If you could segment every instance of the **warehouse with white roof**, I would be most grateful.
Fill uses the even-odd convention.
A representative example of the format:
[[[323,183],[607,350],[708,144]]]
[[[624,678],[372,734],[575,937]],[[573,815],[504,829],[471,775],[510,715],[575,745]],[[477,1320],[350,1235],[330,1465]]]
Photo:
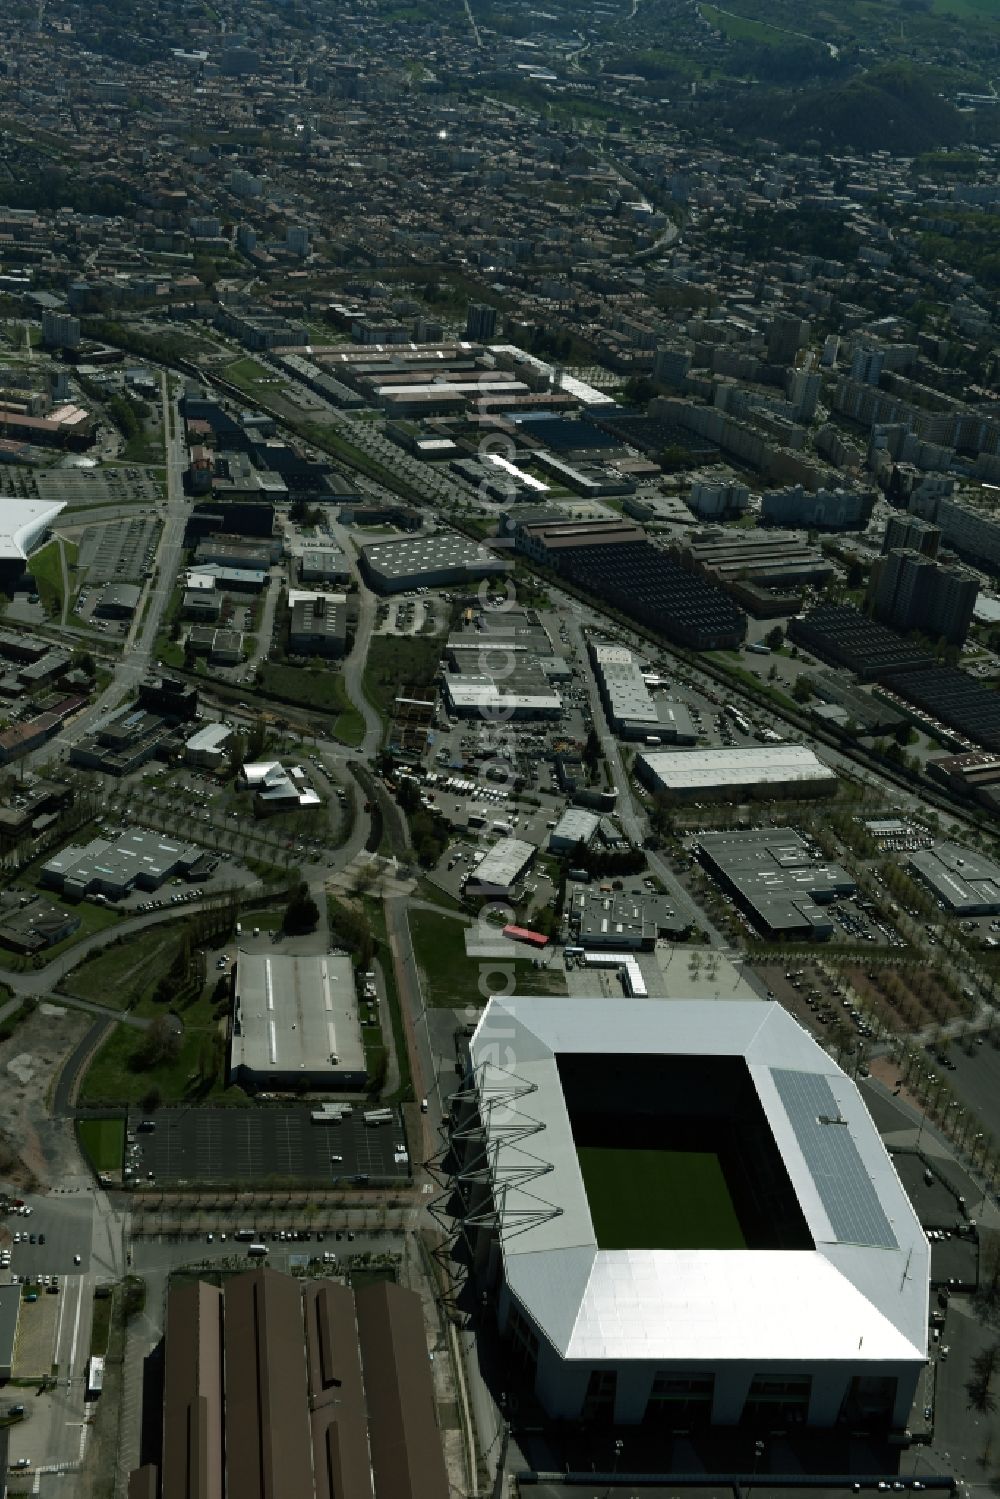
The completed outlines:
[[[478,1286],[494,1294],[499,1324],[528,1383],[550,1417],[583,1422],[643,1423],[686,1431],[697,1423],[904,1428],[927,1356],[929,1244],[855,1085],[779,1004],[744,1000],[681,1000],[537,996],[491,999],[470,1044],[471,1072],[453,1101],[451,1193],[448,1211],[469,1246]]]
[[[647,750],[636,757],[635,767],[637,778],[656,793],[675,799],[706,800],[710,799],[802,797],[832,793],[836,787],[836,774],[808,746],[783,744],[773,746],[692,751]]]
[[[240,952],[236,960],[230,1062],[230,1081],[266,1088],[363,1088],[366,1081],[365,1051],[359,1019],[352,961],[348,955],[297,956]]]

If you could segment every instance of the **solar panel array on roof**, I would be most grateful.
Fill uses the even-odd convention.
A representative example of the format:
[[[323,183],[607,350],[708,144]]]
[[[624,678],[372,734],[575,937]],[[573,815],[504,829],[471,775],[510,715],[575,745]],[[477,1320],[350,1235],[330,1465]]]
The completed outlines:
[[[771,1067],[770,1073],[816,1187],[837,1241],[896,1250],[898,1244],[872,1182],[866,1171],[848,1125],[841,1117],[840,1109],[827,1078],[820,1074]]]

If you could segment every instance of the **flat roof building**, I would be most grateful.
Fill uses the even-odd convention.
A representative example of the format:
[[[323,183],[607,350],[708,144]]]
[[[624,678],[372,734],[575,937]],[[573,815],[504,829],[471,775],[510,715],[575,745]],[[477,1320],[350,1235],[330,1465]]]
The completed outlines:
[[[600,822],[599,815],[581,808],[570,807],[563,813],[550,833],[548,843],[551,852],[563,852],[573,849],[580,843],[588,845],[597,833]]]
[[[177,875],[197,878],[196,868],[208,856],[198,847],[169,841],[162,834],[141,828],[131,828],[113,840],[98,838],[84,846],[68,845],[42,866],[41,883],[64,892],[67,897],[77,899],[99,894],[111,899],[121,899],[135,886],[150,890],[158,889],[165,881]]]
[[[965,916],[990,915],[1000,913],[1000,864],[979,852],[948,841],[911,853],[907,861],[909,868],[953,914]]]
[[[318,594],[297,598],[291,607],[289,630],[289,649],[292,654],[333,658],[342,656],[346,650],[347,632],[347,604],[345,595],[331,596]]]
[[[659,938],[679,940],[691,931],[691,918],[679,914],[666,896],[639,892],[606,890],[594,885],[574,885],[567,885],[566,910],[572,941],[587,949],[614,950],[653,950]]]
[[[333,547],[309,548],[303,551],[300,561],[299,575],[303,583],[312,582],[337,582],[346,581],[350,575],[350,568],[345,554],[341,549]]]
[[[268,1088],[300,1085],[312,1088],[362,1088],[366,1080],[365,1050],[358,1015],[353,965],[349,955],[331,954],[315,957],[241,953],[237,957],[229,1074],[234,1082]]]
[[[836,774],[805,745],[776,745],[763,747],[691,751],[646,750],[636,757],[636,776],[653,791],[677,799],[708,799],[800,797],[831,792],[836,788]]]
[[[495,892],[507,892],[516,884],[532,860],[536,852],[534,845],[512,837],[501,837],[482,857],[468,877],[468,885]]]
[[[856,880],[840,866],[818,858],[815,850],[795,831],[786,827],[756,831],[713,832],[699,835],[695,847],[696,855],[723,888],[732,895],[758,928],[772,939],[828,939],[834,931],[834,922],[825,909],[839,897],[856,893]]]
[[[482,545],[456,533],[438,532],[371,542],[360,548],[360,565],[365,578],[376,591],[386,593],[405,591],[422,586],[431,587],[454,583],[469,582],[512,571],[513,564]]]
[[[453,1096],[450,1121],[455,1211],[475,1272],[532,1395],[552,1419],[682,1428],[739,1425],[904,1428],[927,1360],[930,1246],[855,1085],[780,1005],[756,1001],[514,996],[490,1000],[472,1039],[465,1087]]]
[[[103,588],[99,599],[93,611],[95,615],[104,618],[122,619],[129,618],[136,612],[141,596],[141,590],[138,585],[129,583],[108,583]]]

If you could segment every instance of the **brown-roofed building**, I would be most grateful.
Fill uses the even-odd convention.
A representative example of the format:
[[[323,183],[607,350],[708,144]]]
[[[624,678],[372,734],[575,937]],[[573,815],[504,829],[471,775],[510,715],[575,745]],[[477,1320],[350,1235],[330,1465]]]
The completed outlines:
[[[449,1487],[435,1409],[432,1378],[420,1300],[415,1294],[387,1281],[359,1288],[355,1296],[365,1386],[368,1397],[369,1436],[377,1499],[448,1499]]]
[[[604,546],[630,543],[643,539],[643,529],[629,521],[599,518],[591,520],[574,520],[518,524],[515,529],[515,549],[540,562],[558,568],[558,554],[562,551],[587,546]]]
[[[274,1270],[257,1268],[227,1279],[223,1292],[202,1282],[171,1288],[167,1302],[161,1493],[155,1467],[139,1468],[130,1477],[129,1499],[382,1499],[449,1499],[420,1297],[393,1284],[373,1285],[356,1293],[334,1281],[301,1281]]]
[[[353,1292],[348,1288],[329,1281],[308,1283],[303,1294],[310,1401],[312,1408],[313,1463],[316,1499],[373,1499],[364,1392]]]
[[[258,1269],[228,1280],[224,1291],[225,1335],[227,1492],[242,1499],[303,1499],[313,1493],[312,1451],[301,1299],[298,1281],[275,1270]]]
[[[217,1288],[201,1281],[170,1288],[167,1304],[164,1379],[164,1411],[162,1499],[223,1499],[222,1409],[222,1294]]]

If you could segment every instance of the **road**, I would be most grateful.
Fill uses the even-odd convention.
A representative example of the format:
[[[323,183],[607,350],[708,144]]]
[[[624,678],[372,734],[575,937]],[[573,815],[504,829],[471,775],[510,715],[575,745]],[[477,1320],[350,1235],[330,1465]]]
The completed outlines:
[[[172,420],[172,405],[167,372],[161,370],[161,399],[166,450],[166,472],[167,490],[166,515],[156,557],[154,577],[136,614],[126,644],[121,663],[116,667],[113,680],[91,705],[78,715],[51,741],[27,757],[28,764],[37,769],[67,755],[73,746],[90,733],[135,691],[148,672],[160,623],[172,593],[182,554],[188,507],[184,494],[183,479],[187,461],[182,422]]]
[[[602,751],[608,763],[612,780],[618,791],[616,811],[623,830],[637,847],[642,846],[646,833],[644,818],[635,806],[629,777],[622,762],[619,746],[607,723],[603,705],[589,662],[581,619],[582,607],[574,600],[569,603],[571,618],[569,627],[589,692],[593,722],[603,726],[599,734]],[[649,852],[647,856],[650,869],[660,881],[680,912],[689,913],[693,923],[707,934],[712,946],[727,950],[732,944],[694,901],[659,854]]]
[[[343,662],[343,682],[349,697],[364,719],[365,734],[358,758],[373,760],[381,742],[382,727],[380,717],[365,695],[363,682],[364,670],[378,606],[376,598],[367,588],[361,588],[359,598],[359,612],[353,648]]]

